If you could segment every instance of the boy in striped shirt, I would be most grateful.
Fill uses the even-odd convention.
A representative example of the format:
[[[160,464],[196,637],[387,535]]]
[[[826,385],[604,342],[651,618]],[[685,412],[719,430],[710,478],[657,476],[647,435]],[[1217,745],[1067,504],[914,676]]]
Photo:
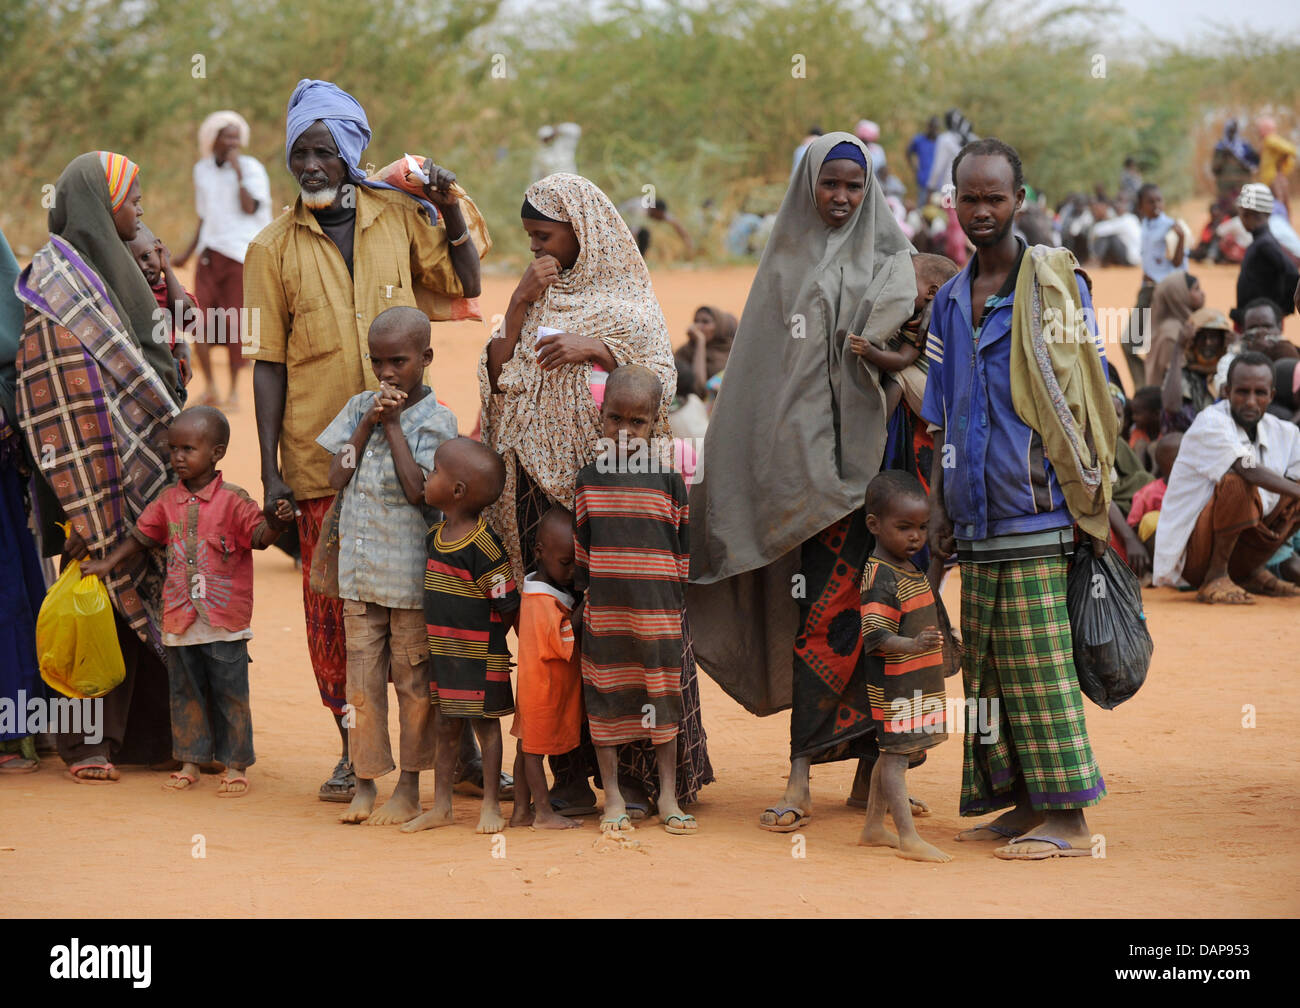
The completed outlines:
[[[618,746],[644,738],[654,745],[660,784],[658,811],[667,833],[693,836],[698,828],[695,818],[683,812],[676,797],[678,726],[683,716],[682,681],[684,591],[689,565],[687,490],[682,476],[661,459],[662,438],[650,437],[660,412],[662,385],[656,374],[639,365],[623,365],[610,373],[601,410],[601,455],[578,473],[575,488],[575,588],[584,592],[581,653],[584,701],[605,795],[602,830],[629,831],[632,823],[618,783]]]
[[[482,443],[460,436],[439,445],[425,485],[425,503],[442,511],[446,519],[432,527],[426,537],[427,561],[424,588],[424,607],[430,655],[430,699],[438,713],[434,803],[430,810],[401,827],[408,833],[452,824],[451,799],[463,719],[470,719],[483,756],[484,792],[477,833],[498,833],[506,826],[498,803],[503,742],[498,718],[514,713],[506,629],[517,628],[520,599],[503,546],[481,513],[500,497],[506,479],[502,458]]]

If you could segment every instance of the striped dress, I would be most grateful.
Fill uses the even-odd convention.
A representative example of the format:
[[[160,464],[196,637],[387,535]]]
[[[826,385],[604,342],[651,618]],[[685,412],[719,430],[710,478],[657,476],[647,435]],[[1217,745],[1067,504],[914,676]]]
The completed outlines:
[[[582,646],[584,696],[592,742],[598,746],[614,746],[645,738],[656,746],[675,739],[682,716],[682,615],[689,562],[687,488],[679,473],[605,473],[593,462],[579,471],[575,489],[575,587],[586,591]]]
[[[502,545],[481,515],[472,531],[456,542],[445,542],[441,536],[445,523],[435,524],[426,535],[427,560],[424,585],[424,607],[430,655],[430,699],[444,716],[467,718],[496,718],[513,713],[510,654],[506,643],[507,617],[518,609],[521,600]]]
[[[917,570],[904,570],[874,556],[868,560],[862,580],[862,644],[865,657],[867,695],[881,751],[902,754],[916,753],[946,740],[946,703],[943,650],[941,646],[919,655],[880,653],[878,649],[890,636],[915,637],[925,628],[939,626],[934,595],[926,575]]]

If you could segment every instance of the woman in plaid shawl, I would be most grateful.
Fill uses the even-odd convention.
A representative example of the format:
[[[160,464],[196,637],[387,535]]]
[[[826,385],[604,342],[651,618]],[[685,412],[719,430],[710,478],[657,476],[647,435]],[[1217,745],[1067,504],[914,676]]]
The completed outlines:
[[[17,416],[38,469],[37,493],[45,555],[63,552],[64,562],[102,555],[127,536],[144,507],[170,482],[165,443],[168,422],[178,411],[177,372],[166,340],[153,339],[155,299],[124,243],[135,237],[140,209],[139,167],[121,155],[100,151],[77,156],[59,177],[49,218],[50,238],[19,277],[14,288],[26,311],[17,360]],[[102,740],[94,744],[72,733],[58,736],[59,753],[79,783],[108,783],[120,777],[112,761],[155,762],[170,758],[168,691],[158,620],[162,575],[159,557],[148,553],[119,568],[106,584],[115,612],[126,671],[124,683],[104,697]]]

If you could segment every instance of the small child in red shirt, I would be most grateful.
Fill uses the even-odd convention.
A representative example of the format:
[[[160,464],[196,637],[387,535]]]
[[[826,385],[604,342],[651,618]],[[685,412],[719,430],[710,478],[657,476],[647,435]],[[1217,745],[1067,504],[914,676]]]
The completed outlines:
[[[543,756],[563,756],[579,747],[584,716],[580,663],[573,623],[574,528],[572,514],[558,504],[543,515],[537,529],[536,555],[538,570],[526,576],[521,594],[518,633],[518,677],[512,734],[519,740],[514,768],[515,790],[513,812],[509,825],[551,829],[577,828],[581,823],[557,814],[551,807]]]
[[[1128,525],[1137,531],[1139,539],[1146,544],[1154,540],[1160,513],[1167,488],[1167,480],[1181,445],[1182,435],[1177,432],[1170,432],[1155,442],[1153,452],[1159,477],[1135,492],[1127,521]]]
[[[104,577],[128,557],[149,548],[166,548],[166,575],[163,592],[163,643],[167,646],[173,756],[184,764],[163,787],[182,791],[198,784],[200,763],[216,760],[228,767],[217,792],[219,797],[240,797],[249,790],[245,771],[254,761],[249,694],[247,641],[250,637],[253,579],[251,549],[266,549],[294,518],[287,501],[280,501],[274,514],[266,514],[238,487],[225,483],[215,466],[226,453],[230,430],[226,417],[213,407],[199,406],[184,411],[172,422],[168,434],[172,467],[179,479],[144,508],[131,535],[105,557],[82,564],[82,574]]]

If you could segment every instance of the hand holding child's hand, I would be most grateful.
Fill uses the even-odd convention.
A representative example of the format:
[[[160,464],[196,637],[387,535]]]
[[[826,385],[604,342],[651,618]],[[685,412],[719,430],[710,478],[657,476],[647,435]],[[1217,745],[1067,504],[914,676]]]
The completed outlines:
[[[924,653],[941,647],[943,643],[942,634],[935,625],[924,628],[913,640],[916,653]]]
[[[287,499],[281,498],[274,502],[274,507],[269,510],[269,515],[272,515],[281,522],[290,523],[294,521],[295,516],[293,507]]]

